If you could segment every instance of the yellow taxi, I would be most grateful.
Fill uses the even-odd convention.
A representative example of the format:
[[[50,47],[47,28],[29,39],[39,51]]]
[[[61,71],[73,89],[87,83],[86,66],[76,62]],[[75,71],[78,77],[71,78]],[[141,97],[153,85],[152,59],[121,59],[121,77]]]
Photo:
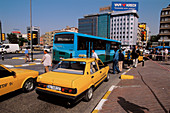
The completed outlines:
[[[24,92],[27,92],[32,91],[35,87],[36,78],[38,77],[39,73],[39,72],[31,70],[23,69],[10,69],[0,64],[0,96],[16,90],[22,88]]]
[[[84,99],[85,101],[89,101],[92,99],[94,88],[96,88],[103,80],[107,81],[109,80],[109,76],[108,72],[109,70],[109,66],[105,66],[100,59],[88,58],[72,58],[68,59],[63,59],[49,72],[38,76],[37,81],[37,85],[36,92],[41,96],[45,94],[45,95],[49,95],[48,94],[64,98],[71,102],[75,101],[76,100]]]

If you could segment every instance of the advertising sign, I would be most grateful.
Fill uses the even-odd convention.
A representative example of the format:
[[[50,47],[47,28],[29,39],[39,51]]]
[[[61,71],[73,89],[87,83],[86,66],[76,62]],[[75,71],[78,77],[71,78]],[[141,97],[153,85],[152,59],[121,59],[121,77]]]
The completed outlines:
[[[112,10],[115,11],[123,11],[130,10],[134,10],[138,11],[138,2],[112,2]]]

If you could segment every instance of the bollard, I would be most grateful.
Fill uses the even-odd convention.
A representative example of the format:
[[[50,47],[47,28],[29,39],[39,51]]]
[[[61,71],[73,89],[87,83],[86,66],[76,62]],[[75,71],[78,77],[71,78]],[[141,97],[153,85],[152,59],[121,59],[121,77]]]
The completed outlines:
[[[2,59],[4,62],[4,52],[2,50]]]

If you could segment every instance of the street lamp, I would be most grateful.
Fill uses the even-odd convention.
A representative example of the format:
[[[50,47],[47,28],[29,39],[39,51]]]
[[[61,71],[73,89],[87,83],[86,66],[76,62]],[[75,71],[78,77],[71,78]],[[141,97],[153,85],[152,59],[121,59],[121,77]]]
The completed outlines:
[[[33,63],[33,41],[32,28],[32,0],[30,0],[30,27],[31,39],[30,43],[31,47],[31,57]]]

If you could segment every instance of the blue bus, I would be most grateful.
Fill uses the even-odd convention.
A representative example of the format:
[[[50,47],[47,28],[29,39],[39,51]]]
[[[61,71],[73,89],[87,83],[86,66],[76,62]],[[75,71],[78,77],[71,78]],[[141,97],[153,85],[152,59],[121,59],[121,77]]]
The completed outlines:
[[[81,56],[83,56],[89,58],[92,56],[92,50],[96,50],[95,51],[100,59],[104,62],[108,62],[112,60],[113,58],[114,53],[115,53],[113,49],[116,47],[116,48],[120,48],[121,44],[121,42],[116,40],[106,39],[107,38],[97,37],[95,36],[78,33],[72,32],[60,32],[62,33],[57,33],[54,35],[53,44],[53,63],[56,63],[60,61],[61,59],[66,58],[77,58]]]

